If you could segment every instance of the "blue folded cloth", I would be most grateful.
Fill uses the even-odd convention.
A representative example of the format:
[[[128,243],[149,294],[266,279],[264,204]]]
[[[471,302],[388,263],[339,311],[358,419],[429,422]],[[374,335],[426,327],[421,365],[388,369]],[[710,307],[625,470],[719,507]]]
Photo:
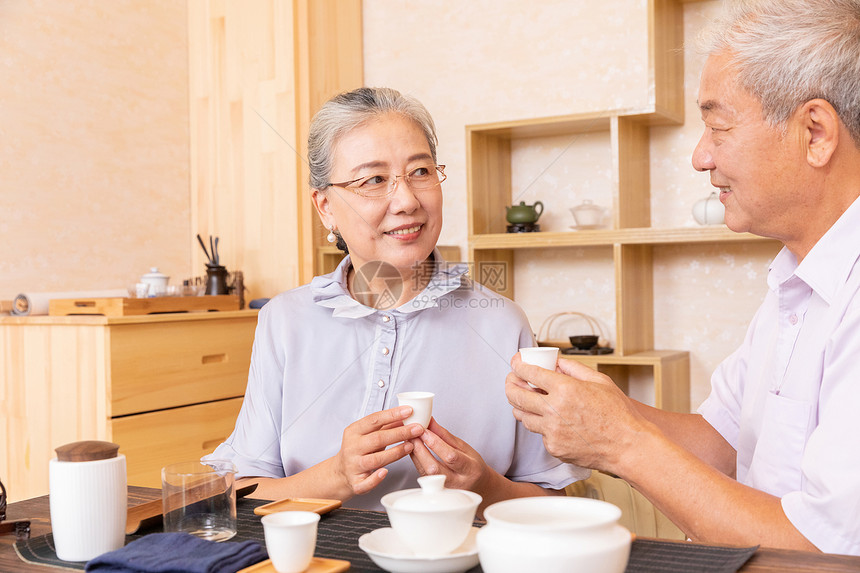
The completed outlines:
[[[232,573],[268,558],[265,548],[257,541],[231,542],[215,542],[201,539],[187,533],[153,533],[138,539],[117,550],[106,553],[91,560],[86,565],[86,572],[113,573]]]

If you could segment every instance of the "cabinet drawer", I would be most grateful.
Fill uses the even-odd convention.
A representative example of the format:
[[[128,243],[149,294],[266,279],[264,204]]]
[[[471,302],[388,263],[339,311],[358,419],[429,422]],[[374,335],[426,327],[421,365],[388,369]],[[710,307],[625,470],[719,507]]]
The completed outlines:
[[[165,323],[115,325],[110,328],[110,378],[112,417],[228,398],[242,396],[246,385],[256,321],[254,317]]]
[[[161,468],[171,463],[195,460],[211,452],[232,433],[243,399],[233,399],[142,414],[112,420],[112,441],[120,445],[120,450],[127,458],[128,484],[161,488]]]

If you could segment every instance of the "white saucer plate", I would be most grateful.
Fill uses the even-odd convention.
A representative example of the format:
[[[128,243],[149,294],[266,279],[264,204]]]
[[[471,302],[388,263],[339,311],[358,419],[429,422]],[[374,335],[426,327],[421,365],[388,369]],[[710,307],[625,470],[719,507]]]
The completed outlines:
[[[367,553],[374,562],[381,568],[392,573],[462,573],[478,565],[479,561],[476,539],[478,528],[472,527],[470,532],[463,544],[451,553],[436,557],[425,557],[417,556],[409,549],[405,545],[391,527],[377,529],[360,537],[358,543],[360,548]]]

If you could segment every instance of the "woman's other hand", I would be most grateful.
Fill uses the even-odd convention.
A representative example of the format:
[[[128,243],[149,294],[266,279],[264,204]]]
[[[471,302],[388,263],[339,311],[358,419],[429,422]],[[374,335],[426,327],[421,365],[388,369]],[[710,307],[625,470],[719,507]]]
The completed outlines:
[[[403,427],[402,421],[411,414],[412,409],[406,405],[371,414],[351,424],[344,430],[340,450],[334,458],[335,467],[345,492],[341,499],[346,499],[369,492],[382,482],[388,471],[385,466],[411,453],[415,447],[412,441],[420,436],[424,431],[420,425],[414,423]]]

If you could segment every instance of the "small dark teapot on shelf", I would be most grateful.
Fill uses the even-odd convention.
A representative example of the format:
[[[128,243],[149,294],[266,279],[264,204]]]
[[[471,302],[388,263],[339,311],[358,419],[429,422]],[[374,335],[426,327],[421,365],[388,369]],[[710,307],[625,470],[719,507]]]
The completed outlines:
[[[532,224],[537,222],[543,211],[543,205],[541,201],[537,201],[532,205],[527,205],[522,200],[519,205],[506,207],[507,212],[506,217],[507,221],[512,224]]]

